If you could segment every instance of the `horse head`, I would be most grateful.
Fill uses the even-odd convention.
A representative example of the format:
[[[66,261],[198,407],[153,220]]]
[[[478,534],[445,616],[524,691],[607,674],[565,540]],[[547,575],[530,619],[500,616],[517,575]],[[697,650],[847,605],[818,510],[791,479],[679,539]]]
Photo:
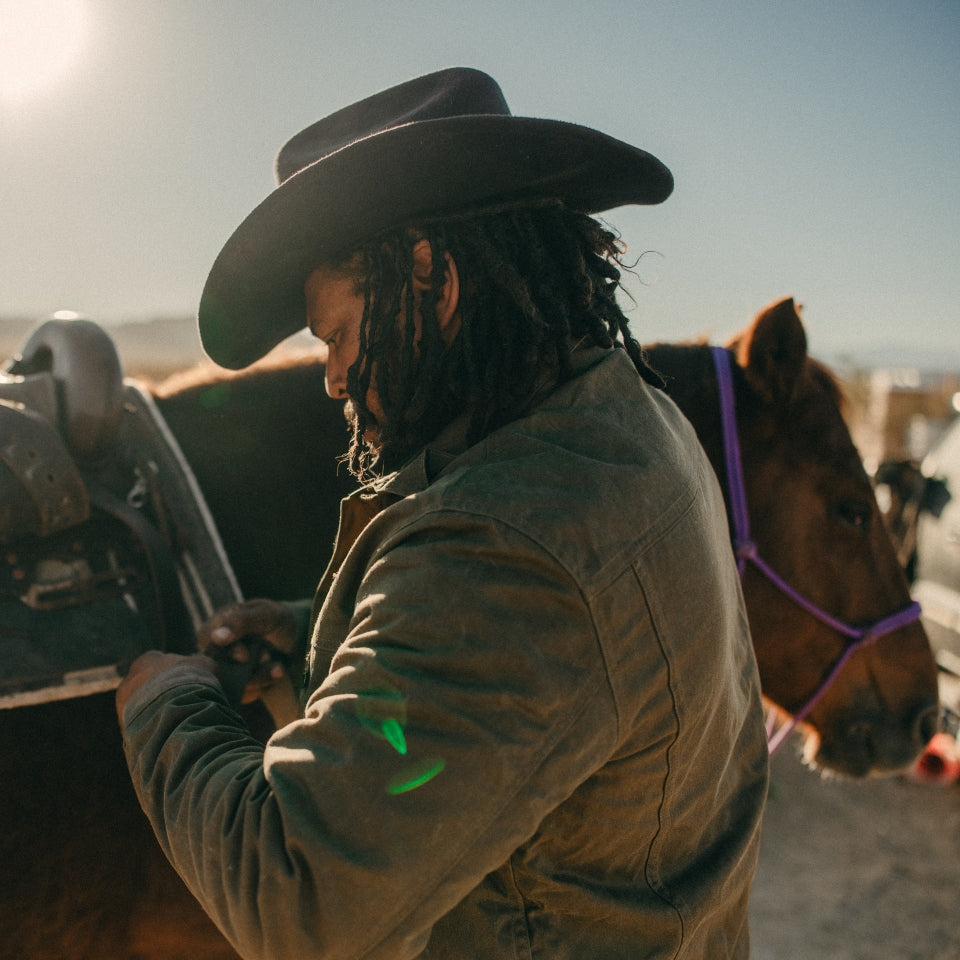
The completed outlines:
[[[936,665],[923,629],[915,617],[852,650],[849,637],[833,624],[865,626],[881,623],[911,605],[908,582],[891,543],[869,481],[842,414],[842,390],[830,371],[808,355],[804,329],[794,300],[786,298],[761,312],[750,326],[727,345],[733,357],[733,387],[752,550],[765,564],[743,564],[743,588],[765,699],[782,713],[797,714],[817,698],[804,717],[805,758],[822,769],[856,777],[894,772],[910,765],[936,730],[938,718]],[[668,377],[668,390],[694,424],[730,502],[716,381],[706,347],[653,347],[652,363]],[[825,689],[824,682],[841,662],[843,666]]]
[[[842,414],[842,392],[829,370],[809,357],[801,318],[791,298],[763,310],[750,327],[731,342],[742,375],[737,392],[738,424],[742,437],[745,489],[758,552],[796,592],[844,624],[873,624],[910,604],[909,584],[888,535],[870,483]],[[806,756],[821,766],[854,775],[895,770],[909,764],[937,730],[937,667],[922,626],[915,620],[855,651],[809,716]],[[744,571],[744,590],[766,697],[791,714],[799,710],[850,642],[842,633],[808,613],[752,565]]]

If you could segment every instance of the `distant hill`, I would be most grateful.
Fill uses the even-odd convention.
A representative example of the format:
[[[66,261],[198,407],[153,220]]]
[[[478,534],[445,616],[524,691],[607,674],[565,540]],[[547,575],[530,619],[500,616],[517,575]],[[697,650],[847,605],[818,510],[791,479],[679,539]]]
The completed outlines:
[[[139,323],[131,323],[107,328],[116,344],[127,375],[157,379],[201,362],[208,362],[200,342],[196,319],[192,317],[179,318],[161,318]]]
[[[168,317],[135,322],[103,326],[115,340],[126,375],[157,380],[206,360],[200,343],[195,319],[191,317]],[[945,348],[937,352],[906,348],[870,346],[856,349],[836,350],[829,354],[813,354],[828,363],[843,377],[857,370],[896,369],[913,368],[926,373],[947,373],[960,374],[960,349]],[[0,366],[20,348],[30,332],[40,321],[13,317],[0,317]]]
[[[822,358],[842,372],[844,368],[866,370],[899,369],[913,369],[928,374],[960,373],[960,347],[955,347],[945,344],[941,350],[894,346],[867,347],[837,351],[835,356],[826,356]]]
[[[0,357],[5,362],[8,357],[12,356],[21,345],[27,334],[34,325],[35,321],[15,318],[0,318]]]
[[[159,380],[174,372],[187,368],[205,360],[194,317],[178,317],[174,318],[157,318],[148,321],[104,326],[115,342],[126,375],[151,380]],[[31,332],[41,321],[17,318],[0,318],[0,361],[4,366],[8,359],[18,352]]]

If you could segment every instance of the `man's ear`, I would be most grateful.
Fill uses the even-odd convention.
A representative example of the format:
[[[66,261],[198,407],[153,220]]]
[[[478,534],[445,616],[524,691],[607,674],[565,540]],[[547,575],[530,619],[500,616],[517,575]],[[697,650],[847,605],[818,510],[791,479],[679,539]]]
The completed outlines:
[[[459,302],[460,286],[459,273],[455,262],[450,254],[446,252],[444,279],[435,307],[438,325],[445,342],[449,344],[454,339],[460,327]],[[420,295],[430,288],[430,280],[433,268],[432,249],[428,239],[421,239],[414,244],[413,251],[414,264],[413,269],[414,289]]]

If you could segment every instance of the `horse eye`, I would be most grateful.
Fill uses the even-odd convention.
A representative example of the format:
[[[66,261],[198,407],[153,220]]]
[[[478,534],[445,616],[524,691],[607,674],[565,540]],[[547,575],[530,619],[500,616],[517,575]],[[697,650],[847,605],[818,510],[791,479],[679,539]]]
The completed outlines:
[[[865,531],[870,525],[872,517],[872,507],[866,500],[854,499],[835,504],[833,509],[838,519],[844,524],[853,528],[858,531]]]

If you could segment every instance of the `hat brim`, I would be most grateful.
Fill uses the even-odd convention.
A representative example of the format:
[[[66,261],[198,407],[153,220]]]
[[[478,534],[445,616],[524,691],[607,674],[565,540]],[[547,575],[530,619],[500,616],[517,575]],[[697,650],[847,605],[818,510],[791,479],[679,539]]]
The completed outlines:
[[[667,167],[651,154],[592,129],[559,121],[498,115],[477,115],[416,122],[393,128],[358,141],[311,164],[276,188],[240,225],[222,248],[209,274],[199,305],[199,327],[204,350],[218,365],[233,369],[244,368],[305,325],[304,281],[321,262],[383,232],[425,218],[461,212],[487,204],[553,198],[589,214],[623,205],[660,203],[672,193],[673,177]]]

